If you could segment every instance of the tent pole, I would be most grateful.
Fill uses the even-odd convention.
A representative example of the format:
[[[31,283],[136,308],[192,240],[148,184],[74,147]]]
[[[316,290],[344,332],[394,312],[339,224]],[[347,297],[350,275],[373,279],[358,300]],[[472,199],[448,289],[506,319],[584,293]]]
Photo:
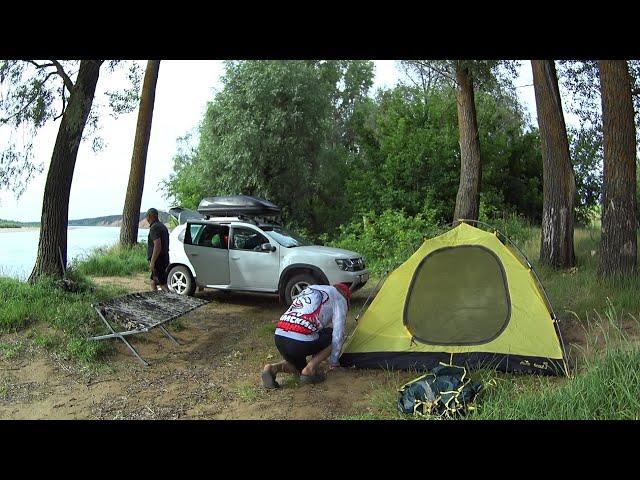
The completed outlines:
[[[379,280],[377,285],[376,286],[371,292],[367,298],[365,302],[360,309],[357,316],[355,318],[356,323],[359,319],[364,309],[365,308],[374,292],[377,291],[380,284],[388,275],[389,271],[387,269],[384,276]]]

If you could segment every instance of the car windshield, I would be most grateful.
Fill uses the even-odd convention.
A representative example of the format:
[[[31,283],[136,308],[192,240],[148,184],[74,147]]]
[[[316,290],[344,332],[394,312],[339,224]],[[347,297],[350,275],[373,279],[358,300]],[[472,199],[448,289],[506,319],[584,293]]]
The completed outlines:
[[[302,246],[309,246],[312,244],[310,242],[302,238],[301,237],[279,227],[269,227],[262,229],[268,232],[270,236],[274,239],[281,245],[288,248]]]

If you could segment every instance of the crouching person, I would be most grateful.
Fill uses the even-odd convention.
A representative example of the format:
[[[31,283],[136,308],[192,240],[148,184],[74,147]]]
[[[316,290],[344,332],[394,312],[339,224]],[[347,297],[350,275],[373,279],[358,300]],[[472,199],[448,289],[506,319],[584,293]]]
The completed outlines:
[[[281,317],[277,325],[274,336],[275,345],[284,360],[278,363],[265,365],[262,374],[263,385],[268,389],[279,388],[275,375],[281,372],[299,375],[301,383],[317,383],[324,380],[325,376],[319,369],[319,364],[328,358],[330,370],[339,367],[339,358],[344,341],[345,324],[351,298],[351,292],[347,284],[342,283],[331,286],[323,285],[311,285],[298,295],[289,308]],[[311,360],[307,362],[307,356],[311,356]]]

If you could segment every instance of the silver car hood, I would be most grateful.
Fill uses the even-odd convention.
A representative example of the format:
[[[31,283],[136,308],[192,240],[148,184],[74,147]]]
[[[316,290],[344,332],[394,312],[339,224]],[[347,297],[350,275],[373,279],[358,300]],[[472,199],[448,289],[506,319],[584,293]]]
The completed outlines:
[[[359,258],[363,256],[355,252],[343,249],[330,247],[320,246],[300,246],[298,247],[289,247],[289,250],[295,251],[298,253],[308,253],[314,255],[320,254],[335,258]]]

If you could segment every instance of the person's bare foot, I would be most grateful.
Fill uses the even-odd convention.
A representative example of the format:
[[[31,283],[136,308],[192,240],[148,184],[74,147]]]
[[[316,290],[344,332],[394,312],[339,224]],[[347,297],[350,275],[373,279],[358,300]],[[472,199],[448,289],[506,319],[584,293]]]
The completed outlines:
[[[313,376],[316,372],[316,368],[310,364],[307,364],[303,370],[302,369],[301,375],[309,376]]]
[[[276,374],[273,373],[272,366],[271,364],[266,364],[261,375],[262,382],[264,387],[268,389],[272,389],[279,388],[279,385],[276,380]]]

